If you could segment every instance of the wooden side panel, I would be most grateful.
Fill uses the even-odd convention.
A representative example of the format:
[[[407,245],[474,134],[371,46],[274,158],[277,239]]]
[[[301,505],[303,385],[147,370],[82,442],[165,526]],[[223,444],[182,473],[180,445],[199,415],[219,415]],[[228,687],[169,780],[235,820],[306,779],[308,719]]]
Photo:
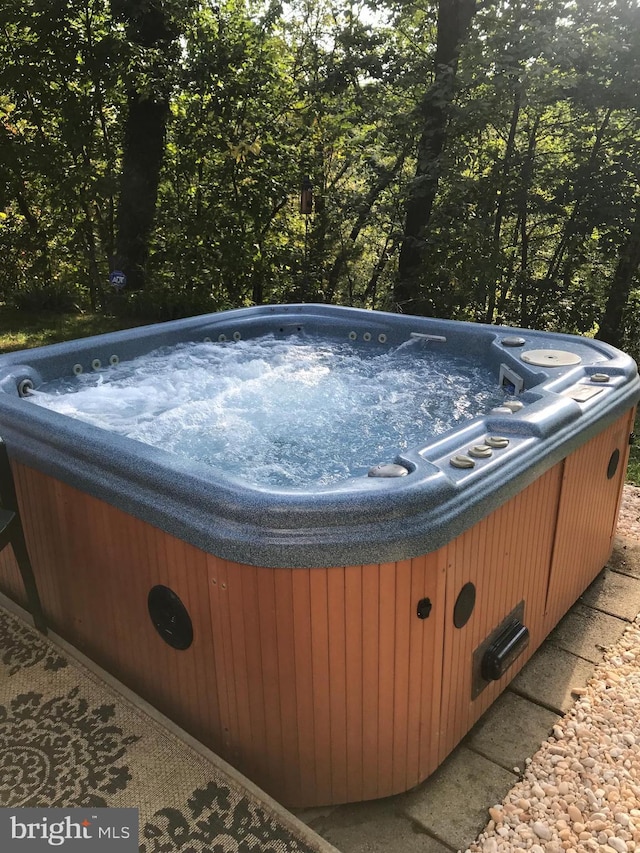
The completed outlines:
[[[407,747],[408,751],[406,789],[413,787],[433,772],[438,767],[438,752],[441,733],[441,720],[440,713],[442,696],[444,627],[445,623],[446,565],[444,554],[440,551],[412,560],[411,622],[409,678],[409,714],[407,730]],[[429,616],[423,620],[416,618],[417,603],[427,597],[433,605]]]
[[[10,546],[0,551],[0,589],[13,600],[25,608],[27,608],[27,601],[19,570]]]
[[[378,797],[378,767],[372,765],[372,758],[378,754],[380,719],[378,700],[381,688],[380,665],[380,638],[378,613],[380,598],[380,572],[372,569],[368,571],[361,571],[362,597],[359,607],[362,614],[362,636],[361,640],[362,664],[362,692],[363,714],[362,720],[363,740],[362,779],[362,799],[370,799]]]
[[[521,493],[442,549],[446,557],[446,592],[439,761],[444,759],[495,699],[540,643],[545,635],[543,620],[544,597],[554,541],[555,519],[559,499],[562,469],[561,464],[551,469]],[[502,679],[487,686],[476,699],[472,700],[472,664],[474,651],[514,608],[521,600],[525,600],[525,622],[531,634],[530,645]],[[455,627],[453,620],[454,606],[463,586],[469,582],[474,584],[476,591],[475,607],[468,622],[461,628]]]
[[[394,717],[393,713],[394,695],[393,690],[395,655],[394,642],[397,604],[395,592],[395,563],[380,564],[379,569],[380,581],[377,619],[378,623],[378,660],[379,672],[378,695],[369,698],[378,706],[377,765],[372,768],[377,780],[378,796],[384,796],[384,790],[380,787],[388,780],[392,780],[393,756]]]
[[[13,465],[14,478],[18,497],[25,536],[44,610],[47,616],[47,604],[57,606],[58,612],[62,609],[60,605],[63,594],[55,581],[56,568],[62,555],[62,543],[46,532],[59,527],[59,510],[57,502],[57,483],[49,478],[33,478],[27,475],[29,469],[25,469],[21,466]],[[7,569],[0,573],[0,588],[17,602],[26,606],[26,601],[18,569],[10,549],[6,549],[0,556],[0,561],[6,561]],[[45,596],[43,587],[47,587]]]
[[[45,611],[52,628],[290,807],[365,800],[392,795],[417,785],[437,767],[522,666],[608,557],[626,461],[630,414],[548,472],[494,513],[436,552],[399,563],[314,569],[266,569],[223,561],[81,492],[25,467],[14,468],[27,539]],[[471,699],[473,652],[522,599],[532,643],[502,679]],[[194,642],[185,652],[172,649],[157,634],[147,614],[147,592],[158,583],[176,591],[193,618]],[[22,584],[9,548],[0,555],[0,589],[23,601]],[[470,581],[476,586],[476,606],[466,626],[455,628],[452,613],[461,588]],[[622,461],[614,477],[605,477],[609,457],[618,447]],[[432,608],[426,619],[417,618],[417,604],[428,598]]]
[[[223,752],[209,605],[206,554],[98,500],[26,467],[14,466],[24,527],[42,601],[50,625],[56,632],[208,745]],[[147,598],[150,588],[159,583],[172,588],[190,610],[195,640],[190,648],[181,652],[170,647],[157,634],[148,615]],[[2,576],[2,589],[12,595]]]
[[[346,695],[345,699],[346,727],[346,746],[345,757],[349,790],[363,792],[365,781],[365,760],[364,727],[365,713],[369,712],[364,703],[365,693],[363,635],[363,629],[367,619],[364,611],[366,603],[363,597],[363,574],[361,566],[351,566],[344,569],[345,593],[345,673]]]
[[[293,572],[288,569],[279,569],[273,570],[263,569],[265,575],[270,571],[273,576],[275,601],[275,625],[276,629],[277,681],[279,689],[281,744],[282,759],[281,764],[281,775],[292,774],[294,787],[299,791],[305,766],[300,762],[300,735],[297,724],[298,686],[296,679],[296,663],[294,621]]]
[[[209,556],[211,616],[225,746],[233,761],[279,800],[297,806],[345,802],[389,795],[414,786],[437,766],[437,713],[441,673],[438,632],[442,626],[444,574],[434,571],[434,559],[425,557],[403,563],[307,570],[267,569],[229,564]],[[424,621],[416,618],[417,601],[427,596],[433,601],[433,615]]]
[[[620,419],[565,460],[561,499],[558,515],[556,543],[546,599],[546,630],[551,630],[605,565],[610,556],[628,455],[628,440],[633,424],[633,411]],[[619,463],[614,475],[608,479],[607,471],[611,456],[616,450],[619,454]]]
[[[310,572],[293,571],[291,579],[292,587],[293,632],[296,696],[295,694],[298,748],[300,762],[298,795],[302,803],[313,803],[318,786],[318,775],[316,771],[316,746],[315,742],[316,714],[323,713],[316,707],[314,693],[314,676],[312,664],[312,653],[313,639],[311,627],[311,597],[312,589]],[[292,785],[297,780],[292,779]]]

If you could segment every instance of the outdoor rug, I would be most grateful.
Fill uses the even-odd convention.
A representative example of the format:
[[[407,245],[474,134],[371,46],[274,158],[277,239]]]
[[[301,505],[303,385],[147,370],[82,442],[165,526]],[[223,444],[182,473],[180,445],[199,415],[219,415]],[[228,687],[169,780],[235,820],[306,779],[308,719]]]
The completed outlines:
[[[252,785],[244,786],[242,776],[235,777],[184,742],[52,642],[0,606],[0,807],[126,807],[139,809],[139,853],[316,853],[333,849],[295,819]]]

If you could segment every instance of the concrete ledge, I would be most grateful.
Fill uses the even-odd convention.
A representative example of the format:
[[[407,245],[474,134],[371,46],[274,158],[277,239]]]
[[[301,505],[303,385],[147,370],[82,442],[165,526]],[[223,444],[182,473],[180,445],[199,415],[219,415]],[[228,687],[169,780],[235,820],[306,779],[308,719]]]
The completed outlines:
[[[581,603],[597,609],[616,617],[632,622],[640,611],[640,579],[621,574],[606,567],[596,578],[580,598]]]
[[[607,566],[614,571],[622,573],[633,577],[640,578],[640,540],[618,535],[614,540],[614,545],[612,555]]]
[[[404,814],[427,832],[454,850],[465,849],[485,826],[488,818],[487,808],[501,801],[516,781],[517,776],[462,745],[457,749],[423,785],[405,796]]]
[[[312,827],[337,848],[352,853],[390,853],[395,850],[404,853],[451,853],[451,849],[429,835],[417,824],[407,820],[405,816],[398,812],[398,798],[390,798],[386,800],[344,806],[312,822]]]
[[[586,606],[578,602],[561,621],[548,637],[547,641],[571,653],[597,664],[602,660],[604,650],[617,642],[622,635],[628,623],[623,619]]]
[[[546,644],[541,647],[513,681],[509,689],[559,714],[563,714],[575,703],[575,697],[572,693],[573,688],[583,688],[595,670],[595,664],[550,644]]]
[[[560,718],[558,714],[510,691],[506,690],[487,711],[474,727],[464,742],[466,746],[509,771],[520,772],[524,770],[526,759],[534,754],[549,734],[553,726]]]

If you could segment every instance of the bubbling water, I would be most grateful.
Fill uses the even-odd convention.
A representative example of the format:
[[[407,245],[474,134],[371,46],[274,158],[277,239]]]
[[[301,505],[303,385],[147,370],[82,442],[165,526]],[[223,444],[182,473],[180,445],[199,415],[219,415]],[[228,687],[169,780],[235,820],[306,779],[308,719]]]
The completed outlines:
[[[487,368],[478,367],[459,357],[435,352],[419,342],[408,342],[392,350],[364,352],[350,345],[292,337],[285,340],[268,336],[231,343],[190,343],[162,349],[96,373],[45,383],[29,399],[38,405],[199,462],[225,470],[253,485],[298,488],[329,485],[351,477],[365,475],[372,465],[392,460],[406,448],[427,445],[430,439],[500,403],[504,396]]]

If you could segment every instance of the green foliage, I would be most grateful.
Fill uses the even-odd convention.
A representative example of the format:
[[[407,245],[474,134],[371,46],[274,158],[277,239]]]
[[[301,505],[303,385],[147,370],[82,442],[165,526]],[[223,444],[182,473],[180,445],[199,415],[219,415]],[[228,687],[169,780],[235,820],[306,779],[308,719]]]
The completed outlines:
[[[40,293],[47,289],[57,290],[71,265],[77,284],[88,293],[96,291],[97,265],[103,262],[96,244],[108,247],[112,242],[113,224],[111,214],[117,153],[114,129],[118,99],[114,66],[118,51],[118,35],[112,31],[104,0],[73,0],[67,3],[36,2],[24,5],[10,0],[0,8],[0,108],[0,172],[5,189],[0,205],[4,215],[0,223],[0,298],[15,289]]]
[[[514,3],[485,6],[476,20],[477,32],[462,55],[457,106],[441,166],[439,196],[425,238],[430,249],[422,273],[424,306],[433,313],[454,317],[462,313],[481,319],[584,333],[598,324],[615,264],[630,224],[640,165],[638,114],[628,95],[637,90],[640,46],[637,36],[640,10],[614,1],[605,4],[587,0],[571,6],[561,1],[534,5]]]
[[[104,304],[111,315],[125,319],[129,318],[141,323],[157,322],[177,319],[234,307],[231,303],[220,303],[204,288],[171,288],[154,284],[144,290],[107,294]]]
[[[624,322],[624,334],[623,339],[625,351],[629,353],[635,360],[640,368],[640,289],[633,289],[626,307]],[[640,430],[638,434],[640,438]]]
[[[261,302],[313,299],[385,308],[393,287],[409,189],[415,172],[415,149],[425,121],[419,107],[432,80],[438,4],[409,5],[391,0],[366,16],[367,4],[306,0],[284,7],[279,2],[143,0],[4,0],[0,16],[0,298],[29,312],[44,304],[59,311],[74,304],[156,319]],[[438,195],[423,238],[428,249],[415,296],[426,313],[590,333],[597,327],[629,229],[640,177],[640,118],[636,101],[640,83],[640,10],[626,0],[551,0],[535,3],[482,3],[460,58],[455,103],[438,172]],[[115,294],[107,284],[114,248],[127,93],[131,89],[170,99],[171,110],[144,292]],[[305,218],[297,209],[302,176],[310,175],[314,194],[314,212]],[[634,294],[625,321],[627,345],[635,352],[640,338]],[[167,38],[158,41],[139,27],[153,27],[149,9],[162,13]]]
[[[242,6],[233,2],[199,14],[185,35],[184,90],[174,99],[166,165],[161,185],[155,255],[151,267],[154,278],[166,288],[215,304],[242,304],[252,300],[261,283],[278,275],[281,289],[287,285],[287,272],[297,251],[296,237],[286,221],[275,223],[282,208],[289,206],[298,184],[297,169],[291,169],[296,140],[288,112],[294,95],[282,58],[284,45],[272,30],[269,20],[252,20],[243,13]]]
[[[12,307],[28,314],[30,313],[44,311],[66,313],[77,309],[82,301],[82,294],[79,288],[62,280],[55,279],[50,283],[46,284],[36,279],[24,287],[12,289],[8,297],[8,304]]]
[[[626,482],[635,486],[640,486],[640,409],[636,416],[634,427],[634,439],[630,447],[628,465],[626,475]]]

